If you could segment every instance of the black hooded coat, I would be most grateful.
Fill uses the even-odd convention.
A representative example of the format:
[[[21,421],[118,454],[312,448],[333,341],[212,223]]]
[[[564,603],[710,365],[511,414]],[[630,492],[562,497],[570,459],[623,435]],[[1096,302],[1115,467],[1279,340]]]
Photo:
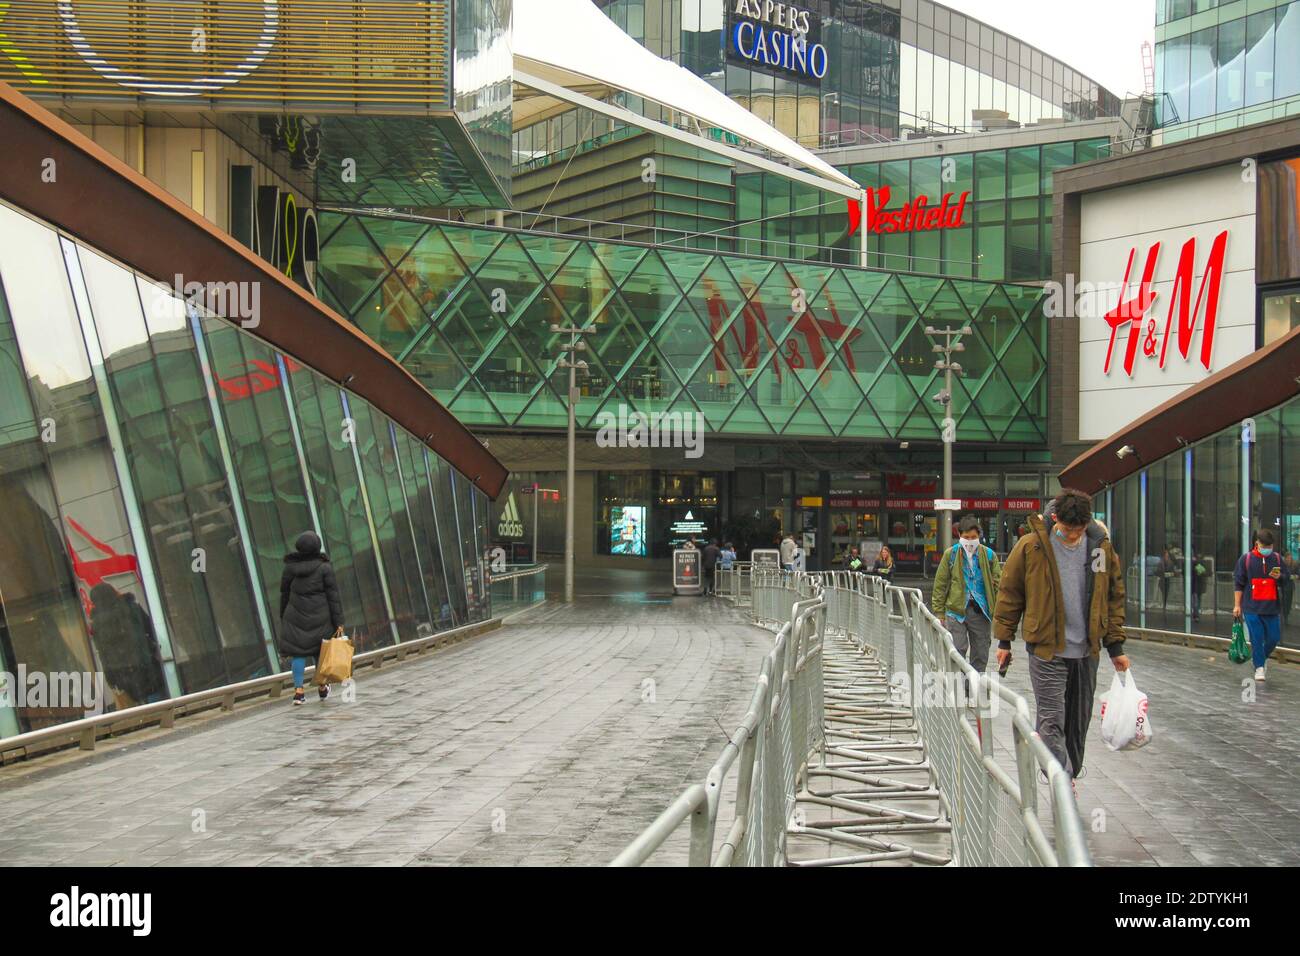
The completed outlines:
[[[294,552],[286,555],[281,584],[280,616],[281,622],[279,649],[283,657],[319,657],[321,642],[330,637],[343,625],[341,600],[334,573],[327,556],[321,550],[321,541],[314,532],[305,532],[297,539]]]

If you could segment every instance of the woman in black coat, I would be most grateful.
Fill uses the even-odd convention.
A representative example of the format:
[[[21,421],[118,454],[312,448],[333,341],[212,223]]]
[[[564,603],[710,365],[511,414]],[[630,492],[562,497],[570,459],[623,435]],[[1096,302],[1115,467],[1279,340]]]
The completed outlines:
[[[322,642],[331,637],[343,627],[341,600],[333,570],[316,534],[309,531],[298,536],[293,553],[286,555],[281,584],[280,615],[281,619],[280,654],[291,659],[295,690],[293,703],[298,706],[304,702],[304,678],[307,659],[319,657]],[[328,696],[328,685],[321,685],[318,696],[323,700]]]

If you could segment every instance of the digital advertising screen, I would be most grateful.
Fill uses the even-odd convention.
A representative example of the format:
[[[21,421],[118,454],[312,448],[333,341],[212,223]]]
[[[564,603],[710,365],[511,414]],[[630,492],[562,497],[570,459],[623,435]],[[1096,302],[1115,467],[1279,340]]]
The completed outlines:
[[[610,509],[611,554],[644,557],[646,553],[645,522],[647,510],[645,506],[615,506]]]

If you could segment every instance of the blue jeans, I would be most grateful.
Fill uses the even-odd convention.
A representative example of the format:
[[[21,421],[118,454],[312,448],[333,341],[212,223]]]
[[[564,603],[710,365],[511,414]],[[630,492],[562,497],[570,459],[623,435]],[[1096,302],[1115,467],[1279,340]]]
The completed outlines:
[[[305,671],[308,661],[308,657],[293,657],[291,661],[291,665],[295,689],[300,689],[304,687]]]
[[[1258,668],[1263,667],[1268,658],[1281,641],[1281,620],[1279,615],[1259,615],[1246,613],[1244,617],[1250,640],[1254,666]]]

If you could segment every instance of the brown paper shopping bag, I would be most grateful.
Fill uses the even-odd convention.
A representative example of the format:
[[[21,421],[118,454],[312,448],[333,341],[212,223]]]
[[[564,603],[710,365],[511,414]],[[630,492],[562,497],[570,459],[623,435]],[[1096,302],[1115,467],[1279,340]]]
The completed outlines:
[[[340,683],[352,677],[352,661],[354,650],[351,640],[343,634],[341,627],[331,639],[323,641],[315,675],[316,684],[322,686],[333,683]]]

